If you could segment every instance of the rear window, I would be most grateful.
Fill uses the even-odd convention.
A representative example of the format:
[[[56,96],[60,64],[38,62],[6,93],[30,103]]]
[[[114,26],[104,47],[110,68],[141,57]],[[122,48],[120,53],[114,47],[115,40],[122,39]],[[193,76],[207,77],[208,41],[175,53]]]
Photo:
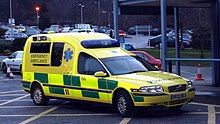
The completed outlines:
[[[50,53],[50,47],[51,43],[32,43],[31,46],[30,53]]]
[[[103,48],[116,47],[120,47],[120,43],[118,41],[114,40],[85,40],[87,41],[82,41],[81,44],[84,48]]]

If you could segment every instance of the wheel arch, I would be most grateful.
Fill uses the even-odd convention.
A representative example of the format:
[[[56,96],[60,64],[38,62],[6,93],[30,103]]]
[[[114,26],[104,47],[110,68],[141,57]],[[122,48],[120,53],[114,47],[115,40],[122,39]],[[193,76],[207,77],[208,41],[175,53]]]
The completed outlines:
[[[35,80],[35,82],[34,80],[31,84],[30,90],[30,94],[32,92],[34,87],[38,85],[41,87],[41,88],[43,92],[43,86],[40,82]],[[33,98],[32,94],[31,97],[32,98]]]
[[[121,92],[122,91],[123,91],[129,94],[129,95],[133,102],[134,104],[134,100],[132,96],[131,91],[130,93],[127,89],[120,87],[116,88],[113,92],[112,99],[112,102],[113,106],[117,95],[117,94]]]

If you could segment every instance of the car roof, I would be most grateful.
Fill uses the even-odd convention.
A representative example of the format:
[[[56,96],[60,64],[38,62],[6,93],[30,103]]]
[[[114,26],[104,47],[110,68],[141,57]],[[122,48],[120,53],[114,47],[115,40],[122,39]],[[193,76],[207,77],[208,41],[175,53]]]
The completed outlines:
[[[90,33],[84,32],[80,32],[82,33],[62,33],[46,34],[34,35],[30,37],[30,38],[38,36],[46,36],[52,39],[53,38],[55,39],[59,37],[67,37],[75,39],[78,39],[74,41],[76,42],[74,43],[81,44],[82,41],[89,40],[96,40],[107,39],[105,40],[111,39],[108,35],[100,33],[88,32]],[[90,48],[85,48],[81,47],[91,54],[97,57],[98,58],[106,58],[120,56],[126,56],[130,54],[125,50],[119,47],[102,48],[96,48],[88,49]],[[29,42],[31,41],[33,40],[29,40]]]
[[[81,41],[87,40],[106,39],[112,39],[107,35],[102,33],[88,32],[82,32],[78,33],[60,33],[44,34],[34,35],[30,37],[43,36],[45,36],[50,38],[65,37],[71,37],[78,40],[79,43],[81,43]]]

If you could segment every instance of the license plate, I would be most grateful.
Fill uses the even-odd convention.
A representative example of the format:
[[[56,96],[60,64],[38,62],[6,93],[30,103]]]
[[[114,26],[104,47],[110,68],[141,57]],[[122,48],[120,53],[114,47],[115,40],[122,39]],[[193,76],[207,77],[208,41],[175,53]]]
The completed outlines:
[[[171,101],[176,100],[181,100],[186,98],[186,94],[172,94],[171,97]]]

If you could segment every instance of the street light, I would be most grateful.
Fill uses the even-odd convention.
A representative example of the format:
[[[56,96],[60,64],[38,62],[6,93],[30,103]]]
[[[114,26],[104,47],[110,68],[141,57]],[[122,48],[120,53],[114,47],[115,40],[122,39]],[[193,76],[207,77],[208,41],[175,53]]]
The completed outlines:
[[[12,1],[10,0],[10,19],[12,19]]]
[[[111,14],[113,14],[112,10],[111,12],[109,11],[101,11],[104,13],[108,14],[108,27],[111,28]]]
[[[99,25],[101,23],[100,20],[100,16],[101,6],[101,2],[98,1],[100,0],[93,2],[98,5],[98,15],[99,19],[98,17]]]
[[[79,4],[79,5],[81,9],[80,8],[81,12],[81,24],[83,24],[83,11],[84,5],[83,4]]]
[[[13,12],[12,7],[12,0],[8,1],[10,2],[9,9],[10,13],[9,11],[10,16],[8,20],[9,24],[10,24],[14,25],[15,23],[15,19],[14,19],[12,14],[13,14],[12,10]]]
[[[37,27],[39,24],[39,13],[40,7],[37,6],[35,9],[37,13],[37,19],[36,17],[37,21]]]

